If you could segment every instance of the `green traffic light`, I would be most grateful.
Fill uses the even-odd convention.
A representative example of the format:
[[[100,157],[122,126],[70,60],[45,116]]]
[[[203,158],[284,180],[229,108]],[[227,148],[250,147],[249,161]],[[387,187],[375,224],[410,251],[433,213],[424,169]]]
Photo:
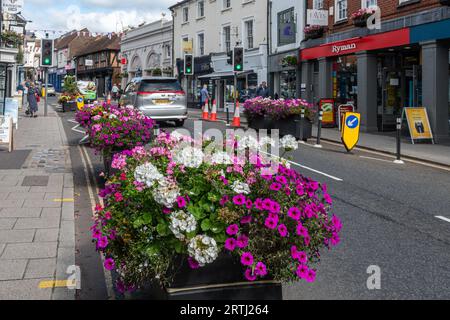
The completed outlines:
[[[188,72],[186,73],[191,73],[191,69],[188,68],[186,71]]]
[[[237,70],[241,70],[242,66],[241,65],[237,65],[236,68]]]
[[[50,59],[48,58],[47,57],[44,61],[45,64],[49,64],[50,63]]]

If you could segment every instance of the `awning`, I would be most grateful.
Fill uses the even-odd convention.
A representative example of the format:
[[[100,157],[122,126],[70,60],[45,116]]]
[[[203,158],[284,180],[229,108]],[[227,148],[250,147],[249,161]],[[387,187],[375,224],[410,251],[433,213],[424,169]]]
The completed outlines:
[[[198,79],[202,79],[217,80],[233,78],[234,76],[234,72],[232,71],[224,71],[222,72],[215,72],[205,75],[197,77]],[[248,74],[253,73],[253,70],[247,70],[249,71],[239,72],[237,74],[237,78],[242,77]]]

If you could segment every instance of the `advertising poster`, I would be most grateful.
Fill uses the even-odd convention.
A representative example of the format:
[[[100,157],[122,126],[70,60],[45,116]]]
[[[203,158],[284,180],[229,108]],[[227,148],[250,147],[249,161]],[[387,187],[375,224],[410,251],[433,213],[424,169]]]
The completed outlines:
[[[412,141],[414,142],[414,140],[428,139],[432,140],[433,138],[429,121],[427,113],[426,108],[420,107],[422,108],[404,108],[405,112],[408,123],[410,133]]]
[[[319,102],[319,107],[323,112],[323,116],[322,125],[325,127],[333,127],[336,125],[335,118],[335,113],[334,100],[332,99],[321,99]]]

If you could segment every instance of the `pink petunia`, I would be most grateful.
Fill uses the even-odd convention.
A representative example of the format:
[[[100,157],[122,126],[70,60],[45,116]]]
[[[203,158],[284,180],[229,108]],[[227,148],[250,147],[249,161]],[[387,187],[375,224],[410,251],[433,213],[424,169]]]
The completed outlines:
[[[266,218],[265,222],[265,226],[269,229],[273,230],[276,229],[277,225],[278,224],[276,220],[272,218]]]
[[[301,214],[301,210],[299,208],[295,207],[291,207],[288,211],[288,216],[293,219],[298,221],[299,219],[300,221]]]
[[[242,225],[251,223],[252,219],[252,217],[250,216],[246,216],[242,218],[240,222]]]
[[[225,242],[224,246],[225,248],[226,249],[230,251],[234,251],[236,247],[236,240],[233,238],[228,238]]]
[[[237,195],[233,197],[233,203],[236,205],[244,205],[246,203],[246,199],[244,195]]]
[[[308,271],[309,271],[307,266],[305,265],[299,265],[296,272],[297,276],[301,279],[306,279],[306,278],[308,275]]]
[[[120,192],[116,192],[114,195],[116,201],[119,202],[123,201],[123,197],[121,193]]]
[[[306,227],[304,227],[300,222],[297,226],[297,235],[303,236],[304,237],[308,236],[308,231]]]
[[[241,264],[246,266],[250,266],[253,265],[254,260],[253,255],[249,252],[244,252],[241,256]]]
[[[258,276],[265,277],[263,276],[267,275],[267,268],[265,264],[261,262],[258,262],[255,267],[255,274]]]
[[[288,233],[288,231],[286,225],[282,224],[281,224],[278,226],[278,230],[281,237],[287,237]]]
[[[245,235],[241,235],[237,238],[236,245],[241,249],[243,249],[247,247],[248,245],[249,238]]]
[[[309,269],[304,279],[308,282],[310,283],[314,282],[316,277],[316,273],[313,269]]]
[[[184,197],[180,196],[178,196],[177,201],[178,208],[185,208],[186,206],[186,201]]]
[[[233,225],[228,226],[226,230],[226,233],[231,236],[235,235],[239,232],[239,228],[237,224],[231,224]]]
[[[113,259],[111,258],[107,258],[106,260],[105,258],[104,265],[105,269],[109,270],[110,271],[114,269],[115,267],[115,263]]]
[[[253,274],[251,269],[246,269],[245,274],[244,272],[245,278],[249,281],[255,281],[257,278],[257,276]]]
[[[200,268],[200,266],[198,262],[194,259],[192,257],[188,257],[188,263],[190,268],[192,269],[196,269]]]

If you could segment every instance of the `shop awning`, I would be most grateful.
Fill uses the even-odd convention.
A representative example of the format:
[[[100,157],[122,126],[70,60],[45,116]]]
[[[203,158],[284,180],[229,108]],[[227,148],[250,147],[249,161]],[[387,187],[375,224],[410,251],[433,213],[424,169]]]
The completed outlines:
[[[200,76],[199,75],[198,79],[203,79],[208,80],[206,79],[213,80],[217,80],[233,78],[234,76],[234,72],[232,71],[225,71],[223,72],[214,72],[206,75]],[[249,71],[240,72],[236,73],[238,78],[244,76],[248,74],[253,73],[253,70],[247,70]]]

